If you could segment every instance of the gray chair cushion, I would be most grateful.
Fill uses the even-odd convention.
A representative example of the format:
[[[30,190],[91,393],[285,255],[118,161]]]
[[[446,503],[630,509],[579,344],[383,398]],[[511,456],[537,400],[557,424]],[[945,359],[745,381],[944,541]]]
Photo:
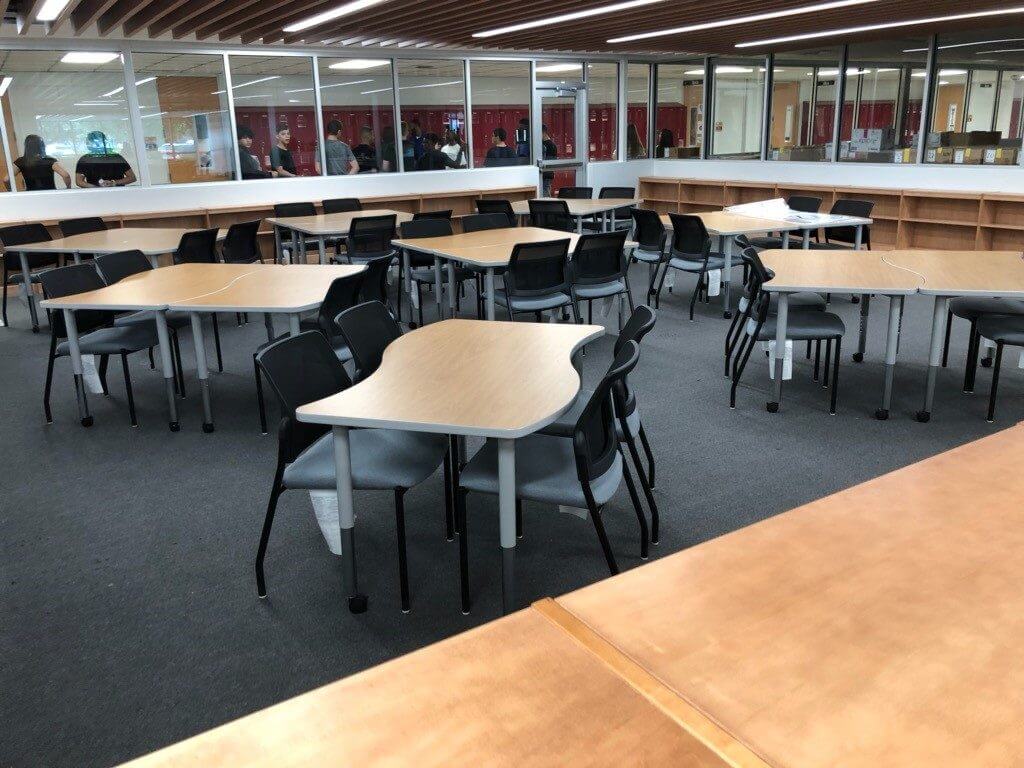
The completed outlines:
[[[538,434],[533,434],[515,441],[516,496],[520,499],[583,508],[587,506],[577,472],[571,439]],[[498,450],[496,441],[488,440],[484,447],[469,461],[460,476],[460,485],[467,490],[498,495]],[[590,484],[596,504],[602,505],[612,497],[619,486],[622,476],[621,456],[616,452],[615,461],[605,473]]]
[[[790,313],[787,319],[787,329],[786,338],[790,340],[802,340],[824,338],[832,336],[841,336],[845,334],[845,325],[840,317],[832,313],[816,311]],[[771,315],[766,321],[760,332],[758,340],[763,341],[773,340],[775,336],[777,318]]]
[[[119,354],[121,350],[132,352],[158,345],[155,323],[138,323],[133,325],[104,328],[85,334],[79,338],[79,347],[82,354]],[[56,352],[58,356],[69,354],[69,342],[63,341],[57,347]]]
[[[567,294],[559,292],[542,296],[526,297],[514,297],[512,301],[512,309],[519,311],[537,311],[555,308],[571,304],[571,297]],[[502,289],[496,289],[495,294],[495,301],[502,306],[508,306],[506,292]]]
[[[127,326],[142,323],[142,324],[154,322],[153,312],[145,311],[136,312],[116,318],[114,322],[115,327]],[[191,323],[189,313],[181,311],[172,310],[165,313],[168,327],[178,329],[189,327]]]
[[[645,251],[638,247],[637,247],[632,251],[632,255],[636,260],[647,263],[658,263],[663,259],[663,255],[661,253],[650,251]]]
[[[353,489],[380,490],[414,487],[432,475],[441,464],[448,447],[447,437],[443,435],[380,429],[353,429],[349,431]],[[332,433],[328,433],[311,445],[285,469],[283,481],[286,488],[313,490],[332,490],[336,488],[336,479]]]
[[[623,280],[618,279],[602,284],[587,284],[575,286],[575,291],[578,298],[585,299],[600,298],[615,295],[626,292],[627,288]]]
[[[827,305],[825,298],[819,294],[811,292],[799,292],[789,294],[789,307],[791,311],[801,310],[816,311],[824,311]],[[769,311],[772,315],[777,312],[779,293],[771,293]],[[749,299],[749,292],[745,289],[739,303],[739,308],[741,312],[746,310]]]
[[[985,315],[978,320],[976,328],[978,332],[982,337],[1014,346],[1024,346],[1024,315]]]
[[[703,266],[702,261],[684,259],[677,257],[672,257],[669,262],[669,265],[680,270],[690,272],[700,272]],[[707,270],[718,270],[723,269],[725,265],[725,261],[723,257],[713,253],[708,259]],[[742,269],[742,262],[738,255],[733,255],[731,262],[731,267],[738,269]]]
[[[954,315],[970,321],[978,320],[983,314],[1016,315],[1024,315],[1024,301],[1019,300],[992,298],[978,298],[962,297],[952,299],[949,304],[949,310]]]

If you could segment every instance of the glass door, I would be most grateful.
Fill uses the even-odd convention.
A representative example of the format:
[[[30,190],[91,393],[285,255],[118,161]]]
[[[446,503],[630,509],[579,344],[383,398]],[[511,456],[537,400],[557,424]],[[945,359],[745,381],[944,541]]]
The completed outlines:
[[[535,117],[533,142],[533,155],[540,170],[543,196],[556,196],[562,187],[582,186],[586,184],[587,101],[582,64],[556,63],[546,64],[540,61],[537,68],[537,78],[534,96],[533,113]],[[541,78],[552,76],[548,72],[565,73],[566,80],[545,80]]]

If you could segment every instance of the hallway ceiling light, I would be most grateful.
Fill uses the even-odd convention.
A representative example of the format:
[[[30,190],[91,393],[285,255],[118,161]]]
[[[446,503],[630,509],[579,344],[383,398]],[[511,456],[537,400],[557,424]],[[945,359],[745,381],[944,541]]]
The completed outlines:
[[[390,65],[390,59],[351,59],[329,65],[329,69],[340,70],[364,70]]]
[[[317,14],[283,28],[284,32],[291,33],[298,32],[321,25],[333,20],[382,3],[385,0],[353,0],[334,9]]]
[[[113,90],[101,95],[101,98],[105,98],[113,96],[123,91],[125,86],[119,86]],[[156,76],[152,76],[136,81],[135,85],[138,86],[156,80]]]
[[[67,64],[105,64],[113,61],[119,57],[119,53],[113,52],[72,51],[64,54],[60,61]]]
[[[996,49],[981,51],[977,51],[976,55],[998,54],[1005,53],[1019,52],[1024,51],[1024,48],[1010,48],[1006,49]]]
[[[624,36],[607,40],[608,43],[620,43],[671,35],[676,35],[724,27],[751,23],[792,16],[807,14],[850,6],[877,2],[877,0],[833,0],[833,1],[797,8],[775,11],[771,11],[747,16],[700,23],[670,29]]]
[[[41,7],[36,17],[37,20],[46,22],[56,20],[67,6],[71,0],[46,0]]]
[[[537,67],[536,72],[541,73],[558,73],[582,70],[582,64],[556,64],[539,67]]]
[[[969,47],[993,44],[1024,41],[1024,38],[1009,38],[1007,39],[998,39],[972,42],[955,44],[950,44],[937,46],[938,50],[955,49],[953,48]],[[925,47],[921,48],[904,49],[903,53],[920,52],[927,52],[928,48]]]
[[[568,13],[511,25],[472,34],[473,38],[487,38],[539,27],[545,27],[586,18],[613,13],[634,8],[663,2],[665,0],[628,0],[628,1],[586,10]]]
[[[939,77],[967,75],[967,70],[965,69],[943,69],[938,72]],[[926,73],[924,72],[915,72],[910,76],[916,78],[924,78]]]

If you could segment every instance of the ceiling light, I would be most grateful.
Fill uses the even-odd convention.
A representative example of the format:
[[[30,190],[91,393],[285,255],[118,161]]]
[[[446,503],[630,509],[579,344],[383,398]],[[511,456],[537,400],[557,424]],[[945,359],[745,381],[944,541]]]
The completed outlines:
[[[689,76],[700,75],[704,75],[704,69],[694,69],[692,70],[687,70],[682,74]]]
[[[232,86],[232,90],[235,90],[255,84],[277,79],[280,79],[280,76],[269,76]],[[220,91],[211,92],[211,95],[221,95],[226,93],[226,90],[218,90]]]
[[[435,83],[405,86],[401,86],[399,90],[417,89],[424,88],[438,87],[456,85],[461,85],[463,80],[457,80],[455,81],[450,81]],[[382,89],[386,91],[390,89]]]
[[[67,6],[71,0],[46,0],[41,7],[36,16],[36,20],[46,22],[55,20]]]
[[[367,95],[379,93],[392,90],[389,88],[383,88],[367,91],[361,92],[361,95]]]
[[[998,39],[955,44],[941,45],[937,47],[940,50],[984,45],[1002,43],[1024,41],[1024,38],[1011,38],[1007,39]],[[904,49],[903,53],[920,52],[926,52],[929,48],[923,48]]]
[[[326,11],[315,15],[293,24],[284,27],[283,31],[289,33],[298,32],[321,25],[338,18],[382,3],[385,0],[353,0],[330,11]]]
[[[152,76],[136,81],[135,84],[137,86],[142,85],[153,81],[157,79],[156,76]]]
[[[72,118],[69,122],[76,122],[90,119],[94,118],[94,115],[79,116],[81,117]]]
[[[555,64],[535,68],[537,73],[555,73],[575,71],[583,69],[581,64]]]
[[[74,103],[74,106],[117,106],[122,102],[118,101],[85,101],[83,102],[78,102]]]
[[[948,85],[950,81],[940,80],[938,84],[941,86],[942,85]]]
[[[805,14],[849,6],[877,2],[877,0],[832,0],[834,1],[798,8],[768,12],[746,16],[707,22],[669,29],[624,36],[607,40],[608,43],[618,43],[671,35],[675,35],[717,28],[758,22],[772,19]]]
[[[119,93],[124,90],[124,86],[120,86],[111,91],[101,95],[101,98],[111,97]],[[153,76],[136,81],[135,85],[137,86],[156,80],[156,76]]]
[[[233,97],[235,101],[244,99],[263,98],[270,98],[270,94],[255,94],[251,95],[246,95]]]
[[[543,18],[484,31],[472,34],[473,38],[487,38],[539,27],[544,27],[590,17],[607,14],[642,6],[663,2],[663,0],[630,0],[625,2]]]
[[[0,79],[0,97],[2,97],[6,92],[13,80],[13,77],[7,76]]]
[[[890,22],[829,30],[740,43],[734,46],[738,48],[773,45],[795,41],[828,37],[910,26],[929,24],[936,24],[967,19],[1024,13],[1024,5],[1011,8],[967,13],[894,22]]]
[[[330,64],[329,69],[342,70],[365,70],[389,65],[391,60],[385,59],[351,59]]]
[[[1024,51],[1024,48],[1012,48],[1008,49],[1000,49],[981,51],[976,52],[976,55],[996,54],[1001,53],[1007,53]]]
[[[938,72],[939,77],[956,76],[967,75],[967,69],[943,69]],[[922,71],[912,73],[910,77],[919,78],[925,78],[926,73]]]
[[[753,68],[729,65],[715,66],[715,74],[748,74],[753,72]]]
[[[143,119],[148,118],[159,116],[167,114],[167,111],[162,111],[160,112],[146,115],[142,116]]]
[[[105,64],[113,61],[118,58],[120,54],[113,52],[103,52],[73,51],[65,54],[61,59],[61,63],[72,64]]]

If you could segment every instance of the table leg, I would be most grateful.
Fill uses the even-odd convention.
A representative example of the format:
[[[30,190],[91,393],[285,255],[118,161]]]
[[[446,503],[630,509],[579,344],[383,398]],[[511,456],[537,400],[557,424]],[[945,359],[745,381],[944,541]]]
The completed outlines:
[[[732,317],[730,301],[731,265],[734,237],[722,235],[721,240],[722,252],[724,260],[723,277],[722,275],[723,289],[723,317],[728,319]]]
[[[33,332],[38,332],[39,327],[37,310],[34,299],[35,299],[31,281],[31,274],[28,263],[27,254],[24,252],[19,252],[23,281],[23,290],[28,305]],[[6,286],[2,287],[6,290]]]
[[[264,321],[268,342],[273,342],[275,338],[275,335],[273,323],[273,318],[271,313],[264,313]]]
[[[890,296],[889,312],[885,359],[885,375],[882,405],[875,413],[876,419],[883,420],[888,418],[890,409],[894,378],[894,372],[898,351],[898,343],[903,301],[903,296]]]
[[[404,289],[409,301],[410,311],[410,323],[414,318],[413,309],[418,309],[418,305],[414,307],[411,270],[411,257],[408,249],[401,249],[401,255],[403,266],[403,271]],[[401,303],[399,300],[399,307]]]
[[[773,392],[773,400],[767,403],[767,411],[774,413],[780,409],[781,398],[788,316],[788,302],[789,294],[780,292],[777,310],[774,371]]]
[[[923,409],[916,414],[916,420],[923,423],[929,421],[934,398],[934,392],[938,370],[940,366],[945,324],[949,301],[949,297],[936,296],[934,305],[930,344],[929,363]]]
[[[325,238],[321,235],[317,240],[318,244],[319,260],[320,265],[325,265],[327,263],[326,254],[326,249]]]
[[[787,250],[789,249],[789,240],[790,240],[788,231],[784,231],[780,233],[782,236],[781,241],[782,239],[782,249]]]
[[[866,348],[871,294],[862,294],[861,299],[859,329],[858,351],[853,356],[853,361],[858,363],[863,361]]]
[[[282,239],[280,227],[275,224],[273,228],[275,243],[275,251],[274,256],[275,262],[279,264],[283,262]]]
[[[442,276],[442,267],[440,257],[435,255],[434,260],[435,284],[435,301],[438,321],[444,319],[442,308],[442,293],[443,289]]]
[[[502,552],[502,600],[503,614],[507,615],[516,609],[514,562],[516,541],[515,486],[515,441],[511,439],[498,439],[499,517],[500,541]]]
[[[72,251],[72,256],[75,264],[81,264],[81,255],[80,251]]]
[[[855,228],[855,235],[854,250],[861,250],[862,244],[863,229],[863,225],[857,225]]]
[[[333,426],[333,437],[339,522],[341,542],[342,578],[343,590],[347,596],[349,609],[352,613],[362,613],[367,610],[368,597],[358,592],[354,535],[354,506],[352,488],[349,431],[347,427]]]
[[[576,216],[577,228],[577,233],[582,235],[583,227],[583,216]]]
[[[610,223],[609,231],[614,231],[616,223],[616,210],[612,209],[609,213]]]
[[[291,241],[289,262],[293,264],[297,263],[298,253],[298,241],[297,234],[293,229],[290,233]]]
[[[165,382],[169,412],[169,425],[170,431],[175,432],[179,431],[180,425],[178,417],[174,384],[174,369],[171,352],[171,347],[165,312],[164,310],[156,310],[154,314],[159,344],[159,350],[161,362],[161,368]]]
[[[289,315],[289,331],[291,336],[297,336],[300,332],[300,316],[297,312]]]
[[[456,281],[455,264],[450,260],[447,265],[447,271],[449,294],[449,317],[456,318],[456,292],[457,288]]]
[[[810,239],[811,229],[804,229],[803,232],[802,244],[802,248],[806,250],[810,248]]]
[[[89,412],[86,391],[84,382],[82,362],[75,316],[72,309],[63,310],[71,359],[72,363],[79,416],[81,425],[89,428],[93,423],[93,418]]]
[[[487,268],[485,274],[485,290],[487,294],[486,307],[486,316],[488,320],[495,320],[495,296],[494,273],[493,268]]]
[[[203,417],[202,430],[207,433],[212,433],[214,429],[209,381],[209,374],[207,362],[201,315],[193,311],[190,315],[197,369],[202,399]]]
[[[300,259],[298,263],[303,264],[308,264],[307,249],[307,241],[304,234],[300,234],[298,237],[298,247],[300,254]]]

